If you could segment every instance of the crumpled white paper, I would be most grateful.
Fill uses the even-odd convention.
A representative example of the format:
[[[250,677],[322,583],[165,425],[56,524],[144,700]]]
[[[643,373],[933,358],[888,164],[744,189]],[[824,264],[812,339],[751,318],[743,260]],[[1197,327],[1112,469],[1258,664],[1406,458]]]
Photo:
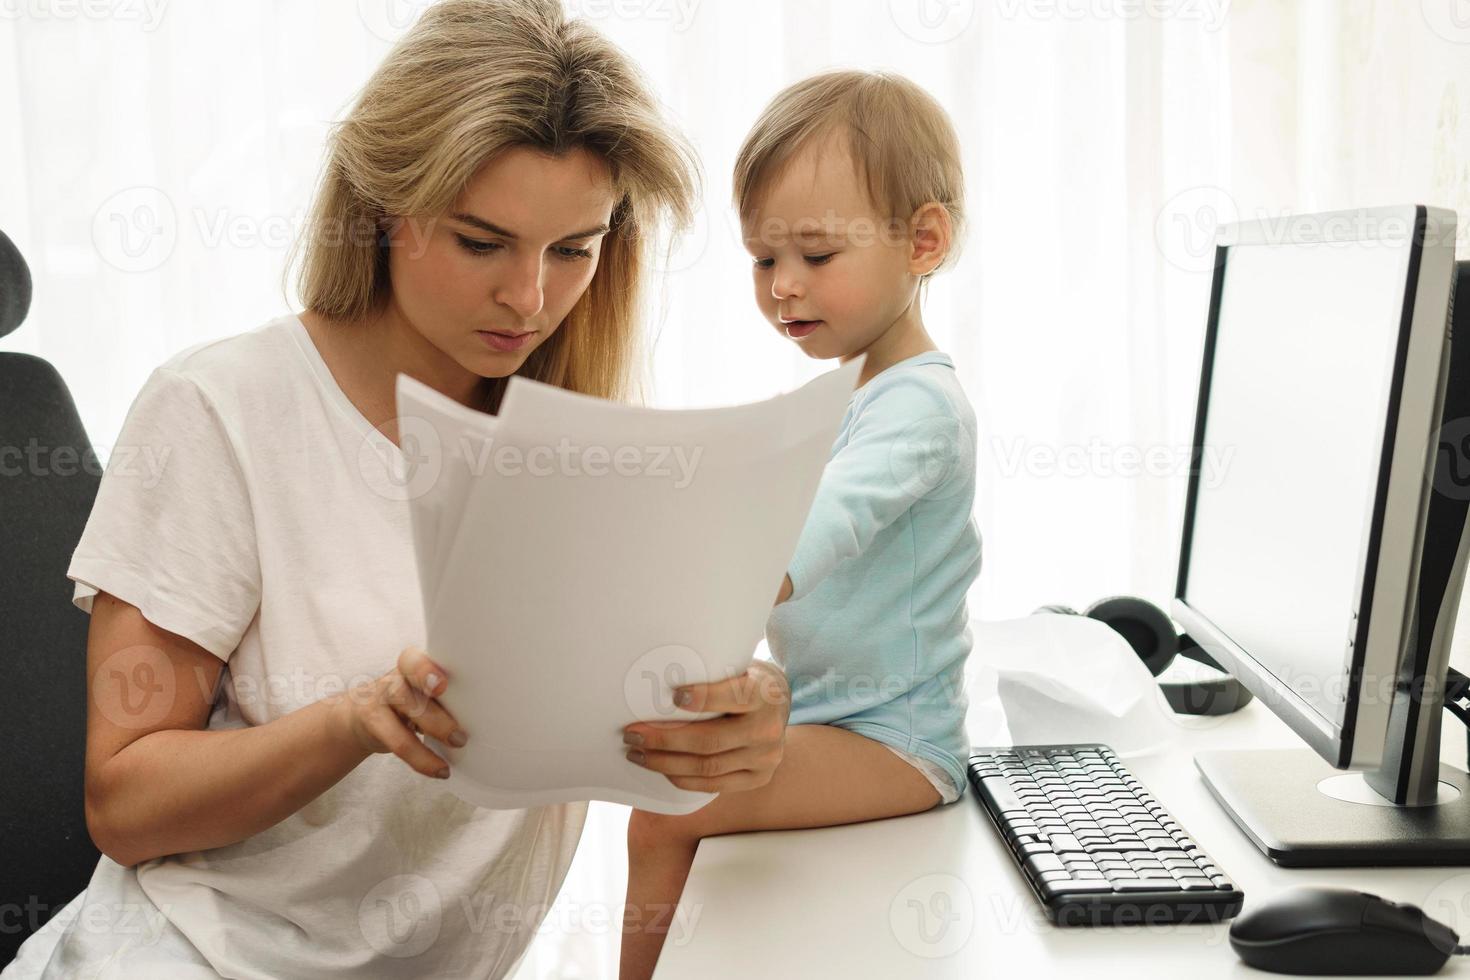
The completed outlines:
[[[971,624],[975,642],[967,671],[968,729],[972,745],[985,746],[1101,742],[1108,745],[1120,756],[1140,755],[1159,749],[1180,729],[1170,721],[1172,712],[1153,675],[1121,636],[1103,623],[1080,616],[1039,614],[1017,619]]]

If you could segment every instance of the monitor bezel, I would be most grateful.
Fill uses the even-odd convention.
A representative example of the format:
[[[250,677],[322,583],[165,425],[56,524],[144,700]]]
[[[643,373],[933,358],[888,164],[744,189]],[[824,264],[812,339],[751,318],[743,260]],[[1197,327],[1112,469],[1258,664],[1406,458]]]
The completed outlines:
[[[1362,698],[1364,676],[1397,676],[1404,652],[1405,625],[1411,613],[1407,597],[1417,579],[1417,556],[1425,522],[1424,471],[1395,470],[1396,449],[1404,449],[1402,405],[1407,371],[1423,368],[1409,357],[1414,334],[1429,211],[1423,205],[1333,212],[1285,219],[1239,222],[1221,227],[1217,239],[1181,537],[1173,611],[1184,630],[1329,763],[1338,768],[1375,766],[1380,762],[1387,733],[1392,698]],[[1280,220],[1298,220],[1292,241],[1326,240],[1345,241],[1386,238],[1385,230],[1402,226],[1408,235],[1398,331],[1392,368],[1381,409],[1384,420],[1372,508],[1359,553],[1356,611],[1342,720],[1337,725],[1231,639],[1187,599],[1188,573],[1214,360],[1224,286],[1232,248],[1280,241]],[[1402,507],[1390,523],[1389,499],[1403,500],[1411,489],[1400,484],[1413,479],[1421,493],[1417,527],[1405,529]],[[1346,235],[1340,229],[1353,224],[1378,230],[1377,235]],[[1403,531],[1409,530],[1407,550]]]

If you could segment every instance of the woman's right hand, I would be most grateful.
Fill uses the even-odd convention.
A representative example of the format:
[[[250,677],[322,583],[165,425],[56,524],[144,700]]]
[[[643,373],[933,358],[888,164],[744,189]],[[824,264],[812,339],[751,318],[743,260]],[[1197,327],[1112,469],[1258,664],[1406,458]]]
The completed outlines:
[[[447,687],[447,672],[431,660],[426,652],[416,647],[407,647],[401,653],[395,668],[375,680],[363,683],[332,699],[340,733],[369,754],[392,752],[421,774],[446,779],[450,773],[447,762],[423,744],[417,734],[426,734],[457,747],[464,745],[467,737],[454,718],[437,700]]]

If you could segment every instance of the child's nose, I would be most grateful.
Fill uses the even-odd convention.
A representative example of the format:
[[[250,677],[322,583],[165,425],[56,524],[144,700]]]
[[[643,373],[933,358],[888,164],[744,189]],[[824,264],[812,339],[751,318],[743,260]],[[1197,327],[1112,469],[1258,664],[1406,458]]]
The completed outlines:
[[[783,271],[779,267],[772,281],[772,296],[779,300],[790,298],[801,298],[804,288],[799,276],[795,275],[792,271]]]

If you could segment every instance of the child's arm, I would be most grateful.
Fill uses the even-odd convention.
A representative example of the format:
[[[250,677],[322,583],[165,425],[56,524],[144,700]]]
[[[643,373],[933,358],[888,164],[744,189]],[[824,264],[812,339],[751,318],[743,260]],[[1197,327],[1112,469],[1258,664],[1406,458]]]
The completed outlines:
[[[873,392],[850,427],[848,443],[828,462],[777,602],[802,598],[843,562],[863,554],[877,535],[922,498],[945,495],[955,480],[967,477],[961,462],[972,466],[974,439],[941,392],[917,379],[899,379]]]

